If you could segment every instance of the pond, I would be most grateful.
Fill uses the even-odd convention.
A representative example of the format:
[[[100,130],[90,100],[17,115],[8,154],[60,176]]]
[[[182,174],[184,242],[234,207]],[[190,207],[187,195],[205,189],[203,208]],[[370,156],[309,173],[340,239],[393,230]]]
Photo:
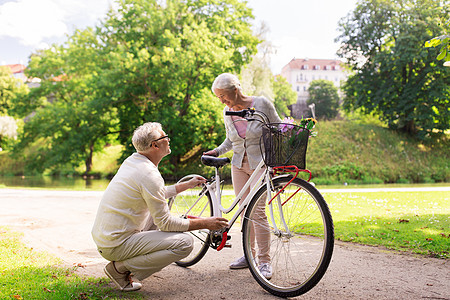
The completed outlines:
[[[0,188],[3,187],[16,188],[20,187],[25,188],[40,188],[59,189],[82,190],[105,190],[110,181],[109,179],[94,179],[88,178],[84,179],[80,177],[69,177],[37,176],[0,176]]]
[[[59,189],[82,190],[95,190],[104,191],[108,185],[110,181],[109,179],[94,179],[88,178],[84,179],[79,177],[71,177],[33,176],[0,176],[0,188],[4,187],[11,188],[36,188]],[[351,185],[326,185],[316,186],[319,190],[326,189],[341,189],[364,188],[383,188],[406,187],[436,187],[449,186],[450,183],[437,183],[433,184],[395,184]],[[231,185],[226,185],[224,189],[232,189]],[[166,182],[167,185],[174,184],[170,182]]]

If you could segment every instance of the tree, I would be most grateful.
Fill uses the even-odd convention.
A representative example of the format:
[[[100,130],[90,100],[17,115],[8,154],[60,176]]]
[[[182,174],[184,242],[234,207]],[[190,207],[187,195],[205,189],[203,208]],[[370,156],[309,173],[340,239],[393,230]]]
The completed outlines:
[[[98,42],[92,28],[82,31],[76,31],[64,45],[53,45],[50,49],[41,51],[32,57],[26,73],[30,76],[41,78],[40,86],[31,90],[30,94],[21,102],[26,104],[22,112],[23,116],[33,113],[27,118],[21,140],[16,148],[17,152],[29,146],[33,147],[33,151],[25,158],[27,169],[42,172],[47,169],[57,174],[59,166],[70,166],[76,169],[83,161],[85,166],[85,174],[89,173],[92,167],[92,159],[94,152],[99,151],[114,138],[113,134],[116,130],[117,122],[114,109],[109,106],[109,102],[99,97],[97,74],[101,71],[101,65],[97,64],[98,58]]]
[[[450,113],[448,109],[450,96],[450,75],[442,64],[437,64],[435,60],[437,49],[424,49],[422,45],[425,41],[441,34],[443,30],[438,21],[449,14],[449,7],[443,5],[442,1],[434,0],[415,1],[411,0],[364,0],[359,2],[354,11],[340,21],[339,28],[341,35],[336,39],[343,44],[337,54],[346,59],[353,73],[343,87],[345,94],[344,105],[347,110],[362,108],[368,113],[377,112],[390,128],[405,131],[423,138],[430,135],[434,130],[442,132],[450,128]]]
[[[280,116],[290,116],[290,109],[287,107],[297,102],[297,96],[296,92],[292,90],[292,87],[282,75],[278,75],[274,77],[273,76],[272,81],[273,91],[275,95],[275,99],[274,104],[276,109]]]
[[[210,88],[215,77],[222,72],[237,73],[243,65],[249,62],[259,41],[252,33],[249,21],[252,19],[251,10],[241,1],[233,0],[221,1],[167,0],[164,5],[159,5],[160,1],[146,0],[124,0],[117,11],[111,11],[103,24],[98,30],[98,35],[104,46],[104,55],[111,58],[105,67],[109,71],[108,78],[118,85],[112,90],[106,87],[105,91],[112,94],[115,100],[112,105],[117,108],[121,143],[127,145],[123,158],[133,151],[130,141],[133,129],[146,121],[159,121],[171,138],[172,154],[165,159],[170,160],[170,164],[161,163],[161,167],[166,174],[176,173],[193,163],[197,164],[199,156],[205,150],[213,147],[224,140],[224,130],[222,120],[222,106],[212,94]]]
[[[0,116],[3,115],[15,116],[16,103],[17,103],[16,99],[20,98],[27,94],[29,90],[22,80],[16,78],[12,75],[11,71],[8,67],[0,66]]]
[[[338,115],[339,101],[338,89],[334,85],[332,81],[326,80],[313,80],[308,88],[309,98],[306,104],[315,104],[315,113],[318,119],[325,119],[329,120],[334,118]]]
[[[37,157],[30,157],[40,169],[69,163],[74,166],[84,159],[87,173],[92,160],[92,153],[101,150],[105,144],[114,139],[126,146],[122,159],[135,151],[130,143],[134,129],[145,122],[152,121],[160,122],[171,139],[172,154],[166,158],[170,160],[170,164],[161,163],[160,167],[165,174],[178,174],[194,163],[198,166],[198,158],[201,153],[223,141],[225,135],[222,122],[222,106],[212,94],[210,87],[215,77],[222,72],[238,72],[243,64],[248,63],[259,41],[252,33],[249,22],[252,18],[251,10],[242,2],[237,0],[216,1],[172,0],[120,0],[117,7],[109,11],[107,16],[97,28],[78,32],[62,45],[54,45],[51,49],[37,53],[31,60],[29,73],[42,79],[41,86],[33,91],[28,100],[36,112],[26,125],[22,141],[27,145],[38,144]]]
[[[450,61],[450,21],[448,18],[447,20],[443,19],[441,21],[442,26],[444,30],[444,35],[439,36],[425,42],[425,47],[436,47],[440,46],[440,51],[438,57],[437,55],[437,60],[443,60],[446,62],[446,66],[450,66],[448,64]]]

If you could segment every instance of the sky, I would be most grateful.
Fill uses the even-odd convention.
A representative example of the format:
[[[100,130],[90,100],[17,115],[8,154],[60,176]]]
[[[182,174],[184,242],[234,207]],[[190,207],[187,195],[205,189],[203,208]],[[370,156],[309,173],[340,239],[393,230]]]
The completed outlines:
[[[337,59],[336,52],[339,46],[334,40],[339,34],[337,27],[338,21],[354,9],[357,0],[248,0],[248,6],[253,7],[254,21],[254,28],[258,28],[263,21],[270,29],[266,37],[274,46],[276,51],[271,56],[271,69],[274,74],[280,73],[282,68],[294,58]],[[45,48],[54,43],[62,44],[74,30],[97,25],[100,19],[104,18],[108,9],[115,2],[112,0],[0,0],[0,65],[18,63],[27,65],[30,54],[39,49]]]

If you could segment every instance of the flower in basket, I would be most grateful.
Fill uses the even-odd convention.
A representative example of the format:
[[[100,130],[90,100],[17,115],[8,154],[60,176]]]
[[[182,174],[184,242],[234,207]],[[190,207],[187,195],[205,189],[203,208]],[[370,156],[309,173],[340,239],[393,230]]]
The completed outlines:
[[[280,131],[283,133],[287,132],[288,130],[292,130],[294,128],[295,122],[293,118],[287,117],[287,118],[285,117],[280,125]]]
[[[317,132],[313,131],[314,128],[316,123],[317,123],[317,120],[313,118],[308,118],[304,119],[302,118],[299,125],[309,130],[310,132],[310,136],[317,136]]]
[[[316,136],[318,132],[314,132],[313,129],[318,121],[313,118],[308,118],[304,119],[302,118],[298,124],[296,123],[294,119],[288,117],[283,119],[281,124],[280,124],[279,128],[282,133],[285,133],[291,130],[295,127],[295,125],[299,126],[301,128],[296,132],[297,136],[300,132],[302,132],[304,127],[310,131],[310,136]]]

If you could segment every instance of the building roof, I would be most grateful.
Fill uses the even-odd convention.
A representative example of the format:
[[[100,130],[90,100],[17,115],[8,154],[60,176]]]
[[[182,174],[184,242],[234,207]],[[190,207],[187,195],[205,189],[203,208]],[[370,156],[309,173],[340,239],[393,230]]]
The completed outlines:
[[[340,70],[343,63],[342,62],[338,60],[328,59],[307,59],[309,58],[299,59],[293,58],[287,65],[283,67],[283,69],[288,68],[292,69],[315,70]]]
[[[12,64],[8,65],[2,65],[5,67],[11,68],[10,69],[13,74],[22,73],[23,73],[26,68],[26,66],[21,64]]]

